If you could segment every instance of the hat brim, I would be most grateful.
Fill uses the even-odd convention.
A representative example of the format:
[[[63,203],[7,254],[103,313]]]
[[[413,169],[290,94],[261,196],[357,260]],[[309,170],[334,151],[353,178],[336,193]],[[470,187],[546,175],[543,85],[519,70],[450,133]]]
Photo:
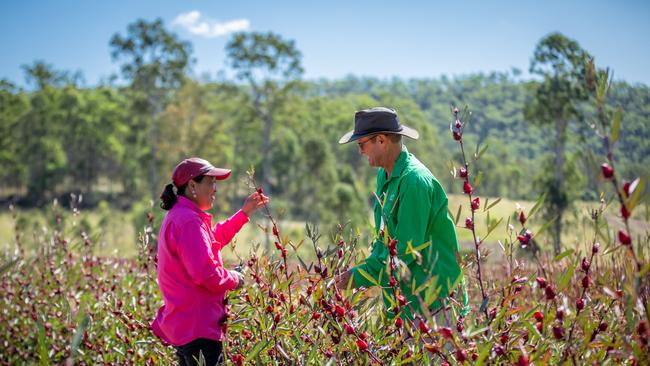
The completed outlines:
[[[405,125],[401,125],[402,129],[401,131],[375,131],[367,133],[359,134],[355,134],[354,130],[350,131],[341,137],[338,144],[345,144],[359,139],[365,136],[380,134],[399,134],[416,140],[419,138],[419,134],[416,130]]]
[[[214,167],[210,167],[206,172],[201,175],[212,176],[216,178],[214,179],[220,180],[224,180],[228,178],[231,174],[231,170],[229,169],[218,168]]]

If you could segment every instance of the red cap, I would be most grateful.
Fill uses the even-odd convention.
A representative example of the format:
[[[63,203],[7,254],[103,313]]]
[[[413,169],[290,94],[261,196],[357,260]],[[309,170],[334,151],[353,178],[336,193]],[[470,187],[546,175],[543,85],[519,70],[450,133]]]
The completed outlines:
[[[223,180],[229,177],[231,173],[230,169],[216,168],[206,160],[196,157],[190,158],[181,161],[175,168],[172,177],[173,182],[176,187],[180,187],[186,184],[189,180],[202,175],[212,176],[219,180]]]

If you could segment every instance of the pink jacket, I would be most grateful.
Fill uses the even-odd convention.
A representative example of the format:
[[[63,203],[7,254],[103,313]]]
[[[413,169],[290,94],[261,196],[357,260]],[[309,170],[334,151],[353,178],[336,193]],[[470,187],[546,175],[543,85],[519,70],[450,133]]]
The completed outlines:
[[[224,319],[225,312],[224,297],[227,291],[235,289],[238,284],[238,277],[224,268],[220,252],[221,248],[228,244],[234,236],[249,219],[241,210],[228,219],[212,228],[211,215],[202,211],[189,199],[179,196],[177,202],[167,214],[160,228],[158,247],[158,282],[164,302],[151,326],[154,333],[165,342],[177,346],[186,344],[197,338],[205,338],[222,341],[223,336],[220,321]]]

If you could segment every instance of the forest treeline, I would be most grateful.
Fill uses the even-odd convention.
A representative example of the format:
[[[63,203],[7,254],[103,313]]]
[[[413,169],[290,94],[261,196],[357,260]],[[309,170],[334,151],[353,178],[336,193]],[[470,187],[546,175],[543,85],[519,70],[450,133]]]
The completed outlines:
[[[579,72],[568,75],[538,72],[533,80],[522,78],[519,70],[437,78],[387,79],[351,76],[335,80],[303,80],[299,46],[273,33],[242,33],[234,36],[226,48],[228,67],[237,74],[232,79],[200,80],[191,77],[191,45],[166,30],[163,23],[140,20],[130,25],[126,34],[117,33],[110,41],[115,62],[121,66],[121,82],[109,82],[90,87],[80,85],[78,75],[41,61],[23,67],[29,89],[21,88],[5,80],[0,81],[0,200],[37,208],[56,198],[65,202],[70,193],[83,194],[83,204],[91,207],[103,200],[118,208],[130,208],[133,204],[157,198],[176,163],[187,156],[202,156],[216,165],[232,168],[234,178],[220,183],[217,204],[226,210],[239,204],[250,191],[245,180],[246,172],[254,167],[257,185],[263,185],[273,198],[275,208],[285,210],[287,217],[326,223],[351,220],[361,223],[367,218],[365,207],[371,202],[375,173],[353,145],[338,145],[338,138],[352,128],[354,111],[375,105],[396,108],[403,123],[419,130],[421,139],[405,143],[432,171],[450,193],[460,192],[449,171],[460,164],[457,144],[450,136],[451,106],[468,106],[473,114],[464,134],[465,146],[472,152],[488,147],[472,171],[480,171],[479,193],[485,196],[504,196],[515,199],[536,199],[544,190],[557,167],[557,124],[541,123],[547,114],[540,107],[555,103],[539,96],[546,82],[561,77],[578,80]],[[592,127],[594,114],[587,100],[573,94],[562,115],[566,126],[563,149],[564,189],[571,192],[565,199],[597,199],[603,147]],[[610,106],[624,110],[616,156],[621,158],[618,171],[631,178],[648,175],[650,163],[650,91],[647,85],[616,82],[608,96]]]

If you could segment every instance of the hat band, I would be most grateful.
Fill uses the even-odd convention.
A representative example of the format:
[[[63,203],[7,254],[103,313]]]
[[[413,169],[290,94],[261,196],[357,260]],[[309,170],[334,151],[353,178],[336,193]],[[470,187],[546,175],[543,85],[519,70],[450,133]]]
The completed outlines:
[[[376,127],[368,129],[361,131],[355,131],[354,134],[356,136],[365,135],[382,132],[401,132],[403,129],[401,125],[400,125],[395,129],[389,129],[380,127]]]

